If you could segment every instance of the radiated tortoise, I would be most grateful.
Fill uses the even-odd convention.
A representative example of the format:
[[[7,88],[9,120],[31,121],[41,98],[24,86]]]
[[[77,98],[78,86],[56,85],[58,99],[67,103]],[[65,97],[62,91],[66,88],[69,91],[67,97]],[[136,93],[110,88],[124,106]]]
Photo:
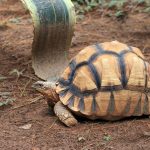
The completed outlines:
[[[149,63],[145,59],[143,55],[139,49],[135,47],[132,47],[117,41],[113,41],[111,42],[107,42],[90,46],[87,47],[78,53],[70,62],[68,67],[64,71],[56,83],[49,81],[39,81],[34,84],[34,87],[40,92],[45,95],[48,99],[49,104],[54,103],[54,112],[62,122],[68,126],[72,126],[78,123],[74,116],[77,115],[91,119],[117,120],[126,117],[133,116],[150,115],[150,97],[148,93],[150,86],[150,70]]]

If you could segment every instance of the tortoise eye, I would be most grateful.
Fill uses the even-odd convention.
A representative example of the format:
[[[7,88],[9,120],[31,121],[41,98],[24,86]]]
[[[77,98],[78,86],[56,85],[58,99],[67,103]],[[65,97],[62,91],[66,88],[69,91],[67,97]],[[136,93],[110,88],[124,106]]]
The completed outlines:
[[[57,82],[54,84],[57,86],[60,84]]]

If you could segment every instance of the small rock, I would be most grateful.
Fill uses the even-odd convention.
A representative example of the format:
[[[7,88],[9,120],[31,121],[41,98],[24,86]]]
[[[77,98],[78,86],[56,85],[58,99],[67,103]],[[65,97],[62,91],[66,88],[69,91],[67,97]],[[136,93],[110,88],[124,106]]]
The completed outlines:
[[[85,138],[81,136],[82,137],[78,137],[78,142],[84,142],[86,139]]]
[[[32,126],[32,124],[27,124],[22,126],[18,127],[21,129],[29,130]]]

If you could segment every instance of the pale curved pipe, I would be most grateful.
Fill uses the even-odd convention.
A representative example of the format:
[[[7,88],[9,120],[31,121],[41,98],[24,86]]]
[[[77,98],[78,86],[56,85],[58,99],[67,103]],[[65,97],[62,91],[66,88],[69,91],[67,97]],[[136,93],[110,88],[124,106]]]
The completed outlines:
[[[75,12],[74,7],[71,1],[69,0],[21,0],[30,13],[34,24],[34,36],[32,48],[32,65],[37,76],[45,80],[49,80],[47,79],[53,80],[57,78],[63,70],[66,65],[67,65],[68,61],[68,50],[70,47],[73,34],[74,30],[75,20]]]

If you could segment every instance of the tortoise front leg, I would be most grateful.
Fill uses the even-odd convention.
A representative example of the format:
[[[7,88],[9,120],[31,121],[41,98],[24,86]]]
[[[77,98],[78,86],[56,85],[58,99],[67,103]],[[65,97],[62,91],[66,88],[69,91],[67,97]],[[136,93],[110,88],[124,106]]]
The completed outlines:
[[[58,117],[66,126],[70,127],[76,125],[78,123],[76,119],[74,117],[69,110],[70,109],[67,109],[60,101],[56,103],[54,107],[54,111],[56,115],[57,117],[58,115]]]

